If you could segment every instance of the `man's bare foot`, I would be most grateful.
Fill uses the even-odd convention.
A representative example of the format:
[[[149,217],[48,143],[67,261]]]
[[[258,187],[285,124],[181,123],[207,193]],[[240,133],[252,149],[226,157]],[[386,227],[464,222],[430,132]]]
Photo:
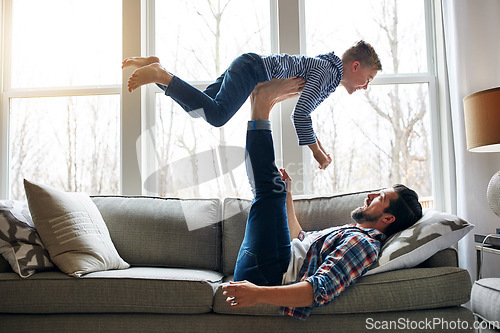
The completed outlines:
[[[296,97],[303,89],[306,81],[302,78],[294,77],[287,79],[272,79],[271,81],[259,83],[254,89],[250,97],[252,112],[252,120],[257,119],[269,119],[269,114],[274,105],[289,98]]]
[[[128,87],[129,93],[143,85],[151,83],[158,83],[167,86],[170,82],[173,76],[168,72],[157,62],[136,69],[130,77],[128,81]]]
[[[151,56],[149,57],[133,57],[127,58],[122,61],[122,69],[129,68],[135,69],[155,63],[159,62],[159,58],[155,56]]]

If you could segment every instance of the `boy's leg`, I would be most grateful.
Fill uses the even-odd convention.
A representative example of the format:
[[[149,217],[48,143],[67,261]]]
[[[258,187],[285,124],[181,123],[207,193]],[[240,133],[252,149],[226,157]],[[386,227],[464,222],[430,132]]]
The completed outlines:
[[[195,111],[201,115],[205,120],[214,126],[218,127],[224,125],[239,109],[244,103],[255,87],[260,82],[266,81],[266,75],[262,60],[260,56],[255,54],[243,54],[234,60],[228,69],[211,85],[203,92],[202,92],[175,76],[173,78],[166,88],[165,94],[171,97],[187,111]]]

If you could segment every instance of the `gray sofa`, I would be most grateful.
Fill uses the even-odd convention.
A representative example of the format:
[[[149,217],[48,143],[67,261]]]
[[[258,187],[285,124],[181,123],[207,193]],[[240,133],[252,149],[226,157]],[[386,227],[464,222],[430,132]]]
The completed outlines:
[[[440,321],[472,328],[473,316],[470,310],[462,306],[470,299],[471,281],[468,272],[457,267],[457,254],[453,247],[439,252],[416,268],[398,270],[363,277],[327,306],[315,309],[306,322],[278,314],[278,307],[263,305],[237,310],[230,308],[221,292],[220,284],[231,280],[238,250],[243,237],[250,200],[227,198],[222,202],[217,199],[171,199],[144,197],[105,196],[92,198],[101,212],[120,256],[132,266],[128,269],[97,272],[74,278],[57,271],[41,272],[23,280],[11,270],[7,262],[0,257],[0,331],[5,332],[276,332],[356,332],[379,329],[384,332],[390,324],[397,331],[436,331],[447,326],[429,326],[429,321]],[[326,197],[295,199],[297,215],[305,230],[315,230],[350,222],[349,213],[363,201],[366,192]]]

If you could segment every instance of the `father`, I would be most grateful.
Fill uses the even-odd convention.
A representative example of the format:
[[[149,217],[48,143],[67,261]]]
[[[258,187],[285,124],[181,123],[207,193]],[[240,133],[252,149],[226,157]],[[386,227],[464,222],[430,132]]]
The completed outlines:
[[[422,208],[414,191],[401,184],[367,195],[363,206],[354,210],[351,215],[356,223],[312,232],[304,232],[295,214],[290,188],[291,180],[284,169],[278,170],[275,161],[269,114],[274,104],[297,94],[303,85],[301,79],[292,78],[259,84],[251,95],[252,107],[251,119],[248,123],[246,143],[246,163],[248,176],[254,195],[247,222],[245,236],[240,249],[235,269],[234,281],[222,287],[232,308],[247,307],[260,303],[264,303],[281,306],[282,313],[306,320],[313,308],[329,303],[347,287],[363,275],[378,258],[382,242],[389,236],[414,224],[422,215]]]

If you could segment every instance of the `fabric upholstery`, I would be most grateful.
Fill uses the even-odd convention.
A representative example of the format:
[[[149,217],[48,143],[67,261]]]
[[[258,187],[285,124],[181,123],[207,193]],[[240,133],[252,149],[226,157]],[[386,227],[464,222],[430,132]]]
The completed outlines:
[[[84,193],[68,193],[48,186],[30,182],[25,179],[24,183],[29,207],[34,223],[42,241],[49,253],[52,261],[60,270],[72,276],[78,277],[89,272],[111,269],[122,269],[130,267],[119,255],[114,246],[105,223],[99,211],[88,195]]]
[[[38,273],[27,279],[22,279],[13,273],[0,273],[0,290],[2,290],[2,302],[0,302],[0,313],[82,313],[86,312],[105,313],[117,312],[126,313],[205,313],[211,311],[213,302],[214,284],[222,279],[222,275],[216,272],[204,270],[177,269],[165,268],[128,268],[130,269],[104,271],[87,274],[78,280],[58,272],[50,272]]]
[[[332,302],[322,307],[314,308],[312,314],[335,314],[366,313],[411,310],[427,309],[451,306],[466,303],[470,297],[470,277],[467,271],[456,267],[444,267],[440,268],[425,268],[394,271],[361,277],[358,282],[349,287]],[[214,311],[218,313],[233,313],[249,315],[278,315],[279,307],[263,304],[248,308],[232,309],[225,299],[220,286],[216,293],[214,304]]]
[[[27,202],[23,201],[4,200],[0,202],[0,253],[8,262],[14,271],[24,278],[28,277],[37,272],[55,269],[55,267],[49,258],[49,254],[41,241],[33,223],[28,207]],[[0,267],[0,271],[5,270]]]
[[[398,269],[414,267],[429,258],[434,254],[455,244],[463,237],[475,227],[466,221],[454,215],[440,212],[433,210],[427,210],[421,219],[417,221],[414,225],[391,236],[383,245],[378,261],[374,264],[366,274],[367,275]]]
[[[101,196],[91,198],[103,216],[114,244],[121,257],[133,265],[129,269],[93,272],[76,279],[57,271],[38,273],[24,280],[13,272],[4,272],[0,257],[0,331],[13,332],[189,332],[320,332],[359,332],[367,330],[367,320],[384,321],[423,321],[435,318],[450,322],[460,320],[471,327],[474,319],[470,310],[459,305],[468,301],[470,292],[470,277],[466,271],[456,267],[435,267],[440,266],[456,266],[457,256],[455,249],[445,249],[423,262],[418,269],[406,269],[363,277],[336,300],[325,307],[315,309],[306,322],[277,314],[277,307],[256,307],[248,314],[229,308],[218,286],[232,278],[218,271],[232,271],[244,232],[249,200],[227,199],[222,206],[218,199],[198,199],[186,200],[142,197]],[[332,197],[296,198],[297,213],[305,229],[311,230],[349,223],[351,209],[362,204],[367,192]],[[224,210],[225,221],[221,224],[221,205]],[[226,262],[222,265],[221,254]]]
[[[453,267],[458,267],[458,253],[457,249],[453,247],[448,248],[438,252],[431,257],[420,264],[417,267],[423,268],[442,267],[448,266]]]
[[[500,278],[485,278],[476,281],[472,287],[471,298],[471,310],[482,318],[489,321],[500,323]]]
[[[97,196],[93,200],[105,220],[112,238],[117,250],[123,258],[133,266],[197,268],[218,270],[220,266],[220,234],[221,230],[220,221],[220,201],[216,199],[169,199],[149,197]],[[189,225],[198,227],[190,230]]]
[[[361,314],[335,315],[311,315],[307,321],[301,321],[288,317],[202,314],[194,315],[133,314],[81,314],[25,315],[0,315],[0,321],[7,332],[26,333],[81,332],[92,333],[98,332],[143,333],[170,332],[205,332],[230,333],[281,332],[285,333],[294,332],[325,332],[334,333],[357,332],[383,332],[384,330],[367,329],[370,322],[385,323],[411,322],[415,324],[422,322],[438,320],[445,325],[459,320],[472,328],[474,320],[472,313],[464,307],[449,307],[437,309],[416,311],[409,311]],[[449,332],[475,332],[471,329],[459,330],[446,330],[446,326],[437,325],[434,330],[398,329],[390,332],[434,332],[438,331]]]

